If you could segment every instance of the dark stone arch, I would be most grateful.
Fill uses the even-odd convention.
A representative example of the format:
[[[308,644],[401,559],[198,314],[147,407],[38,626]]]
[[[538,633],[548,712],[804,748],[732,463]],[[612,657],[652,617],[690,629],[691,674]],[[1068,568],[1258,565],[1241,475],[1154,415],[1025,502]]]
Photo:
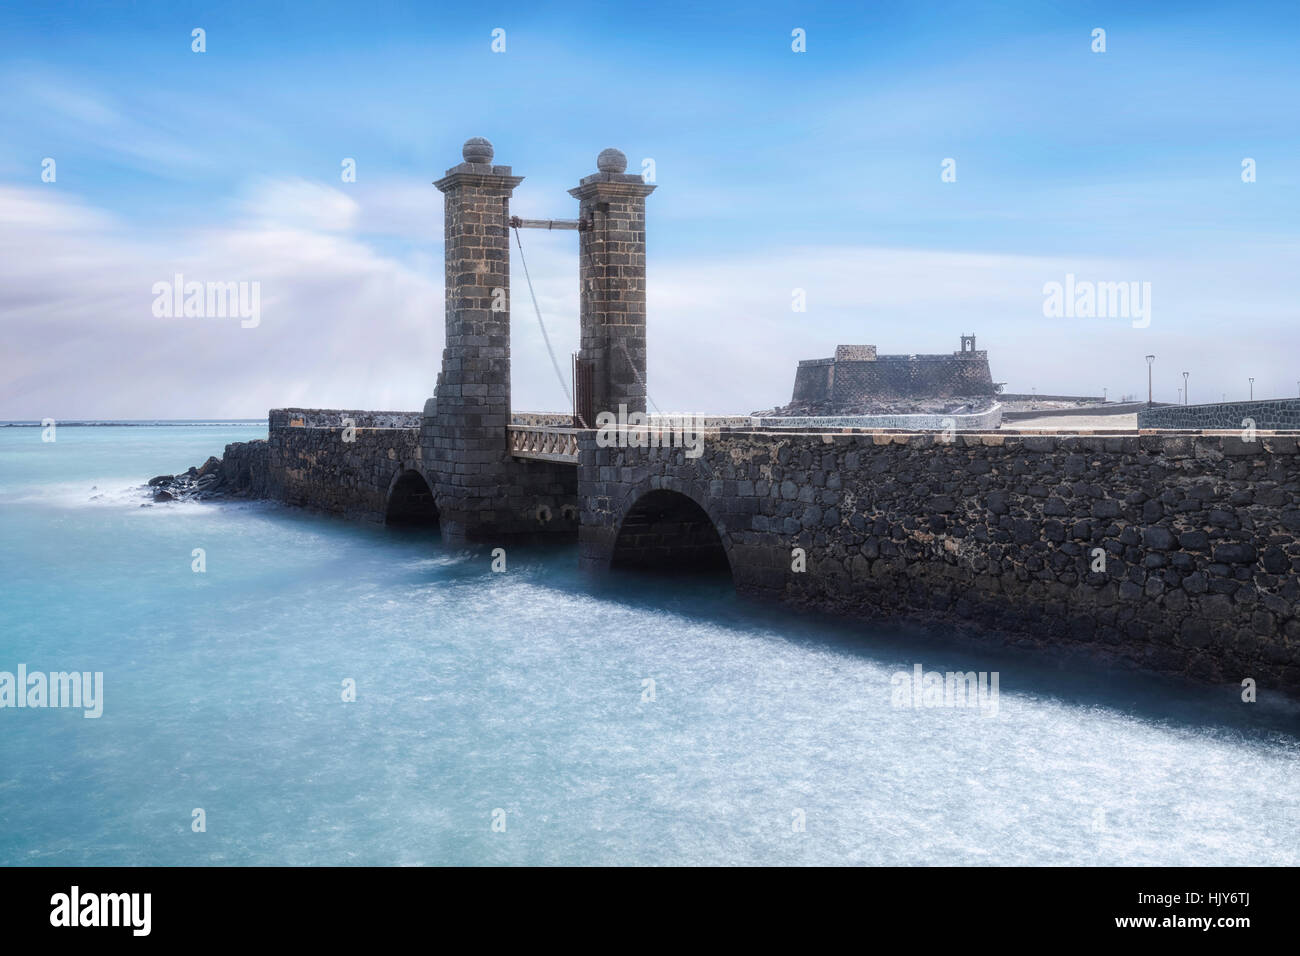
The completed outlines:
[[[695,573],[706,572],[731,572],[728,542],[704,507],[687,493],[669,489],[657,489],[640,494],[626,510],[614,541],[610,561],[611,568],[633,568]]]
[[[403,468],[394,477],[389,490],[385,512],[385,524],[392,525],[438,528],[439,515],[432,488],[421,472],[412,468]]]

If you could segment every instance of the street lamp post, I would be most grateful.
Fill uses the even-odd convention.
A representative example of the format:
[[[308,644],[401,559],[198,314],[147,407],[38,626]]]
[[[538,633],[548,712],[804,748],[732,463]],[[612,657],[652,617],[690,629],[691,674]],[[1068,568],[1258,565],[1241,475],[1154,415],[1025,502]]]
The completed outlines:
[[[1250,384],[1250,398],[1253,402],[1253,386],[1254,378],[1250,376],[1249,380]]]
[[[1146,355],[1145,359],[1148,365],[1149,378],[1148,401],[1149,406],[1153,405],[1152,395],[1152,364],[1155,358],[1155,355]]]
[[[1185,371],[1182,374],[1184,378],[1183,398],[1184,404],[1188,404],[1188,394],[1187,383],[1189,372]]]

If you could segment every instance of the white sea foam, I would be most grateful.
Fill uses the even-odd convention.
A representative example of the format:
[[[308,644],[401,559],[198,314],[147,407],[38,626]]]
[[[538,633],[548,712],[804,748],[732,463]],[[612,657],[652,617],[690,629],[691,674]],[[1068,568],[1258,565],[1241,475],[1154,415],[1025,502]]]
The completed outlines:
[[[494,574],[488,548],[443,551],[435,535],[408,535],[259,502],[139,506],[139,478],[122,479],[121,449],[94,449],[43,466],[49,484],[11,487],[0,499],[0,651],[37,669],[102,671],[111,696],[97,735],[59,722],[60,712],[27,712],[6,726],[0,773],[0,865],[521,863],[1230,865],[1300,864],[1300,751],[1292,714],[1271,700],[1244,706],[1229,688],[1190,688],[1074,667],[1060,670],[1036,656],[908,642],[882,628],[830,625],[743,601],[701,581],[664,585],[626,574],[597,589],[578,572],[576,549],[508,549],[508,571]],[[893,707],[891,676],[919,660],[930,670],[1000,672],[999,711]],[[220,820],[200,841],[175,839],[196,805]],[[164,435],[144,451],[150,461],[202,461],[192,447],[170,448]],[[493,809],[504,809],[508,837],[490,832]],[[205,549],[206,571],[192,571],[193,548]],[[342,699],[343,681],[355,681],[356,701]]]

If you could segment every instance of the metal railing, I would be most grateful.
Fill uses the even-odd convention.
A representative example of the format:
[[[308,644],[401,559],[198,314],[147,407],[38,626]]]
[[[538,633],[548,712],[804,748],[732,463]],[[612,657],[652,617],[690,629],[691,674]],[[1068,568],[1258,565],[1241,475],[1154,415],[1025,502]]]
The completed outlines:
[[[579,458],[578,429],[542,426],[526,426],[510,425],[507,429],[510,454],[514,457],[577,465]]]

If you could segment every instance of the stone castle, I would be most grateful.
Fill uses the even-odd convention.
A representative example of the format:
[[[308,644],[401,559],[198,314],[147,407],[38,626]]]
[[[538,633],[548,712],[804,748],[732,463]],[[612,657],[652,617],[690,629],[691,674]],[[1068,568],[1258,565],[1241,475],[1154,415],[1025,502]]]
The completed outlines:
[[[960,350],[950,354],[878,355],[875,345],[839,345],[833,358],[802,360],[797,367],[791,407],[821,414],[835,414],[877,403],[904,400],[971,398],[990,398],[998,391],[990,372],[987,350],[976,350],[974,334],[962,336]]]

